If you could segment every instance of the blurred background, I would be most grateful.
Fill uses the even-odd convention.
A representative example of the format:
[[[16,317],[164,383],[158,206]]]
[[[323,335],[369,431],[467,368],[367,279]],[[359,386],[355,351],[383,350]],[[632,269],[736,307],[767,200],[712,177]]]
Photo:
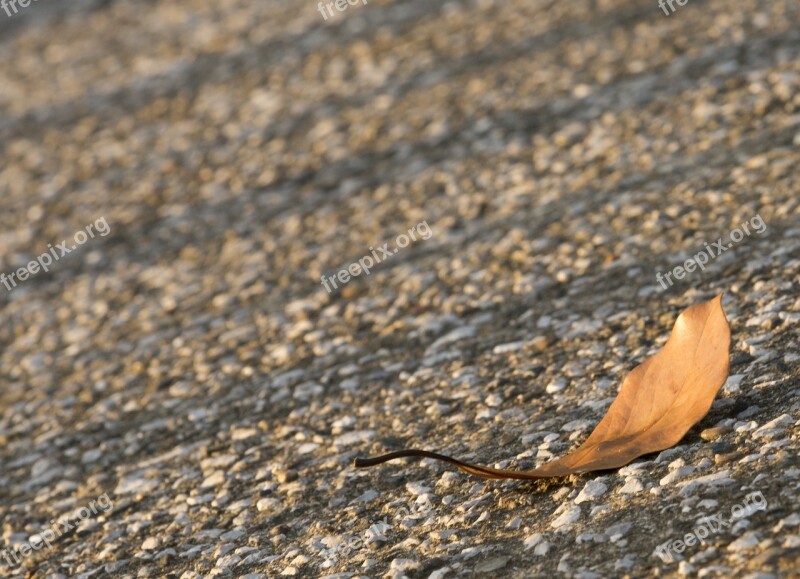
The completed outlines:
[[[800,5],[794,0],[690,1],[667,15],[656,0],[492,1],[371,0],[350,5],[322,2],[39,0],[24,8],[17,2],[0,10],[0,274],[29,270],[0,292],[0,549],[19,552],[58,518],[76,524],[49,545],[0,560],[1,575],[32,577],[381,576],[408,577],[513,576],[640,577],[652,575],[798,577],[798,355],[800,215]],[[733,333],[731,376],[710,413],[677,447],[626,470],[540,485],[482,482],[436,464],[407,462],[361,472],[350,467],[353,458],[413,445],[508,468],[531,468],[574,447],[603,415],[626,372],[662,346],[680,310],[722,292]],[[667,564],[653,555],[655,547],[688,531],[698,516],[727,509],[753,490],[761,490],[770,508]],[[767,227],[665,290],[655,279],[758,214]],[[432,232],[329,293],[320,283],[423,221]],[[63,241],[76,248],[35,274],[28,265]],[[82,518],[79,509],[107,492],[114,508]],[[75,243],[77,233],[104,219],[110,232]],[[674,479],[711,475],[685,493]],[[574,502],[589,482],[593,498]]]

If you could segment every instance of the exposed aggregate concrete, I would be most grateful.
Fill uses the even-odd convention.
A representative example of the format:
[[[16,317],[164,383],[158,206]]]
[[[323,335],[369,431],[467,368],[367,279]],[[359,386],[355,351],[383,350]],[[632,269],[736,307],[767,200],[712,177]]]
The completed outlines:
[[[481,0],[453,2],[371,0],[323,22],[314,2],[41,1],[10,19],[0,15],[0,270],[12,272],[102,216],[112,228],[9,292],[0,285],[0,512],[3,548],[20,547],[60,517],[76,527],[3,574],[22,577],[578,577],[797,577],[800,566],[800,293],[800,5],[793,0],[692,1],[667,18],[654,2]],[[534,484],[477,480],[430,461],[394,463],[356,472],[352,458],[404,447],[422,447],[500,467],[533,468],[576,447],[603,415],[627,372],[662,346],[680,310],[722,292],[732,330],[731,375],[708,415],[676,446],[617,470]],[[424,220],[433,231],[329,295],[319,282]],[[659,544],[685,537],[705,514],[725,516],[756,491],[767,504],[665,562],[654,553]],[[767,225],[665,291],[655,279],[757,215]],[[77,511],[106,492],[114,508],[78,521]]]

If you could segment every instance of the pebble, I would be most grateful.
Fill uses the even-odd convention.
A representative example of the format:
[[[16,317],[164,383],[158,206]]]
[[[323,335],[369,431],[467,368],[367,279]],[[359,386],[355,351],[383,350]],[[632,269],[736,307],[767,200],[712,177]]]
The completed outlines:
[[[273,498],[263,498],[258,500],[256,504],[256,508],[259,512],[263,512],[274,513],[281,509],[282,506],[280,500]]]
[[[162,543],[161,539],[158,537],[149,537],[144,540],[141,546],[142,549],[148,551],[154,550],[160,547]]]
[[[732,431],[733,429],[729,426],[717,426],[701,431],[700,435],[702,439],[707,441],[711,441],[715,440]]]
[[[788,426],[792,425],[796,422],[789,414],[782,414],[758,428],[753,433],[754,438],[774,438],[783,434]]]
[[[692,474],[695,470],[695,468],[691,466],[682,466],[672,471],[668,474],[660,479],[659,482],[660,486],[666,486],[671,484],[678,480],[686,477]]]
[[[644,490],[644,486],[640,479],[636,477],[629,477],[625,479],[625,484],[617,490],[617,494],[636,494]]]
[[[408,572],[417,570],[420,566],[418,562],[414,560],[406,558],[396,558],[391,561],[389,568],[393,571]]]
[[[220,486],[225,482],[225,474],[221,471],[217,471],[207,477],[206,477],[200,485],[200,489],[206,489],[215,487]]]
[[[577,506],[567,506],[560,515],[559,515],[551,522],[550,526],[556,529],[560,529],[571,525],[579,519],[581,514],[581,509]]]
[[[558,393],[562,391],[566,388],[567,382],[564,378],[559,378],[552,381],[546,386],[546,392],[550,394]]]
[[[636,560],[636,556],[631,553],[627,554],[621,559],[616,560],[614,564],[614,570],[622,570],[631,569],[635,564]]]
[[[732,374],[734,375],[729,375],[723,387],[723,391],[727,394],[733,394],[739,392],[741,383],[744,378],[744,374]]]
[[[431,487],[425,485],[421,482],[411,482],[406,484],[406,489],[412,496],[417,497],[424,494],[428,493],[432,490]]]
[[[502,344],[496,345],[493,349],[493,354],[503,354],[515,352],[520,350],[525,347],[527,341],[518,341]]]
[[[220,539],[226,541],[235,541],[242,537],[246,535],[246,531],[240,528],[238,529],[234,529],[228,532],[224,533],[220,536]]]
[[[483,561],[476,565],[474,569],[475,573],[492,573],[501,569],[507,565],[511,558],[506,556],[495,556]]]
[[[492,407],[498,407],[502,405],[503,401],[502,397],[501,397],[496,394],[490,394],[485,400],[486,405]]]
[[[278,483],[283,484],[289,483],[299,479],[299,474],[294,470],[290,469],[278,468],[272,473],[275,479]]]
[[[782,532],[786,529],[795,527],[800,526],[800,514],[796,513],[791,515],[780,520],[773,528],[773,532],[778,533]]]
[[[374,439],[375,435],[375,430],[359,430],[341,434],[334,439],[334,446],[345,447],[367,443]]]
[[[544,540],[544,536],[540,533],[534,533],[526,538],[523,542],[526,551],[535,547],[539,544]]]
[[[633,523],[618,523],[607,528],[605,533],[613,544],[621,540],[633,527]]]
[[[523,521],[521,517],[515,517],[508,522],[505,527],[506,528],[510,530],[514,530],[518,529],[521,525]]]
[[[114,491],[115,495],[135,494],[136,495],[145,494],[155,489],[159,481],[148,479],[141,474],[135,473],[122,478],[117,485]]]
[[[476,328],[469,326],[465,326],[453,330],[439,338],[429,347],[428,352],[434,352],[439,350],[445,346],[449,346],[455,343],[474,337],[476,333]]]
[[[751,550],[758,546],[759,540],[755,532],[748,532],[743,535],[728,545],[727,550],[735,552]]]
[[[593,480],[586,483],[586,484],[574,500],[575,504],[592,501],[606,493],[608,489],[607,485],[597,480]]]

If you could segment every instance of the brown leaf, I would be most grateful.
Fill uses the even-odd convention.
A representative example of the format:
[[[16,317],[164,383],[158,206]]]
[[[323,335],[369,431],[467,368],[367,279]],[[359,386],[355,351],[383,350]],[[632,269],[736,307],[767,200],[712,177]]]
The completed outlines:
[[[714,398],[728,376],[730,331],[719,297],[690,307],[679,316],[664,348],[629,373],[607,413],[584,443],[568,455],[533,470],[515,471],[471,464],[440,454],[419,450],[402,450],[367,459],[356,458],[355,467],[370,467],[396,458],[415,457],[430,458],[447,462],[470,474],[489,479],[538,479],[621,467],[640,456],[674,446],[709,410]]]

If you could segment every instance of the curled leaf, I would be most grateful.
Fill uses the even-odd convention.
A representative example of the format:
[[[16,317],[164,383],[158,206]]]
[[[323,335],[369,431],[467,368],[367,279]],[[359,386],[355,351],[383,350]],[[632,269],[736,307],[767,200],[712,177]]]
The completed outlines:
[[[521,471],[494,468],[468,463],[441,454],[419,450],[402,450],[367,459],[356,458],[355,467],[369,467],[394,459],[410,457],[431,458],[449,463],[470,474],[489,479],[538,479],[621,467],[642,455],[666,449],[680,441],[689,429],[707,414],[716,395],[728,376],[729,362],[730,329],[721,305],[722,295],[693,306],[681,313],[674,326],[669,339],[662,349],[630,372],[606,414],[587,439],[574,451],[537,469]]]

